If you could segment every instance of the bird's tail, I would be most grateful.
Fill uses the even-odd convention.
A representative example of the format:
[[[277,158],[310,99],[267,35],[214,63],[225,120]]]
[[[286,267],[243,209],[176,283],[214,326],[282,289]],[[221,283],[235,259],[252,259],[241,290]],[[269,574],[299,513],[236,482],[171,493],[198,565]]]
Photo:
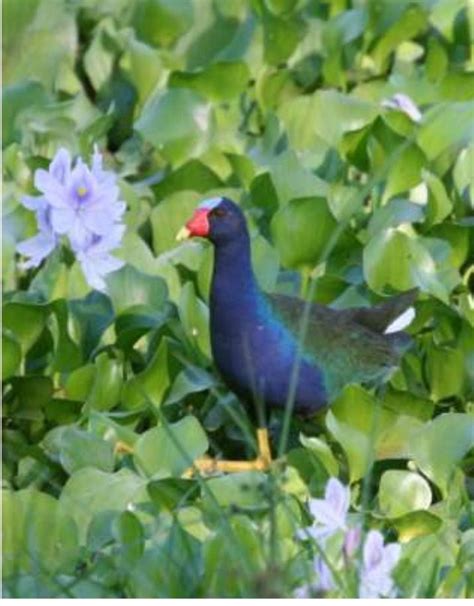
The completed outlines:
[[[408,334],[404,332],[396,332],[394,333],[386,334],[386,338],[389,339],[394,349],[400,356],[410,349],[414,342],[413,338]]]

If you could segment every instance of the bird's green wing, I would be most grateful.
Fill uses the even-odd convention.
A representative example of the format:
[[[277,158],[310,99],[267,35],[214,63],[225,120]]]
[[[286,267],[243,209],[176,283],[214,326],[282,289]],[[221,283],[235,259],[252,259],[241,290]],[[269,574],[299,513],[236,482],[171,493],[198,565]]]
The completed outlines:
[[[402,349],[399,335],[384,335],[354,320],[357,314],[336,310],[317,304],[311,304],[308,326],[303,349],[305,357],[313,360],[323,370],[328,391],[332,399],[347,383],[380,383],[398,364]],[[296,337],[299,335],[305,304],[302,300],[282,295],[270,295],[269,299],[275,315],[289,328]],[[379,321],[376,325],[380,326],[383,322]]]

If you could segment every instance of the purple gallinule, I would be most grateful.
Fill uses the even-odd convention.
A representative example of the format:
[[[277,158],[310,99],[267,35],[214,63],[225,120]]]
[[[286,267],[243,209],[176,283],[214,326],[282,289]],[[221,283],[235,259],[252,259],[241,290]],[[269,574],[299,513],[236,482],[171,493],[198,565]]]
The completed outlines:
[[[208,239],[214,244],[215,256],[210,296],[210,329],[212,352],[217,367],[227,385],[246,403],[262,402],[268,408],[285,408],[298,349],[298,332],[306,302],[290,296],[263,293],[257,283],[251,265],[250,240],[244,214],[234,202],[224,197],[203,201],[177,236],[178,241],[195,235]],[[413,310],[406,314],[416,297],[417,292],[415,288],[371,308],[355,308],[340,310],[314,303],[310,306],[308,328],[299,355],[300,359],[294,392],[293,412],[309,415],[322,409],[334,399],[345,385],[353,382],[374,385],[382,384],[397,367],[401,357],[411,343],[411,338],[397,328],[397,319],[402,315],[413,316]],[[202,471],[238,471],[248,469],[267,469],[271,459],[267,429],[260,426],[257,431],[258,455],[254,461],[220,461],[206,458],[197,460],[194,466]]]

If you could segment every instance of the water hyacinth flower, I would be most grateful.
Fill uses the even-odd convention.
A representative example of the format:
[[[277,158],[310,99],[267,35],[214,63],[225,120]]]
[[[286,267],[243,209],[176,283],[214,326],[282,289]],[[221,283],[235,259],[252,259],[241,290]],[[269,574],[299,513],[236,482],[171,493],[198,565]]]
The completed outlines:
[[[367,535],[364,545],[363,552],[363,565],[360,573],[359,594],[360,598],[394,597],[395,593],[395,585],[391,575],[400,558],[401,550],[401,546],[397,543],[393,543],[385,546],[383,536],[379,531],[371,530]]]
[[[296,598],[307,598],[321,595],[338,589],[333,576],[336,572],[343,577],[346,573],[357,574],[359,580],[358,593],[360,598],[394,597],[396,593],[396,587],[391,575],[400,557],[401,547],[397,542],[385,546],[383,535],[377,530],[368,531],[360,554],[359,548],[361,544],[362,534],[361,528],[357,526],[350,526],[347,520],[350,504],[350,489],[342,484],[337,478],[331,478],[327,483],[324,499],[313,499],[308,502],[309,509],[314,518],[314,525],[297,532],[297,537],[301,539],[311,538],[324,550],[325,558],[319,552],[313,560],[314,580],[296,589],[293,595]],[[342,534],[342,544],[330,543],[330,539],[339,533],[340,539]]]
[[[28,258],[23,267],[37,267],[59,244],[61,237],[67,238],[90,286],[101,290],[105,289],[104,276],[122,266],[123,262],[109,254],[119,246],[125,229],[121,221],[125,208],[125,203],[119,200],[119,190],[114,172],[103,170],[102,156],[98,150],[94,150],[91,169],[79,157],[73,166],[69,152],[63,148],[58,150],[47,171],[43,169],[36,170],[34,177],[35,187],[41,192],[41,196],[25,196],[22,200],[23,205],[36,213],[39,232],[36,236],[17,245],[17,251]]]
[[[294,597],[298,599],[306,599],[323,594],[336,588],[332,573],[330,569],[321,556],[316,556],[313,561],[313,569],[316,575],[316,580],[312,583],[303,585],[295,590]]]
[[[308,504],[309,509],[314,519],[314,524],[298,532],[297,536],[302,539],[310,537],[321,542],[323,542],[338,531],[347,529],[346,520],[347,515],[350,505],[350,489],[342,484],[337,478],[330,478],[326,486],[324,499],[311,499]]]
[[[415,103],[409,96],[402,93],[397,93],[390,98],[382,100],[382,106],[391,109],[395,109],[404,113],[414,122],[419,123],[422,118],[422,114],[418,107]]]

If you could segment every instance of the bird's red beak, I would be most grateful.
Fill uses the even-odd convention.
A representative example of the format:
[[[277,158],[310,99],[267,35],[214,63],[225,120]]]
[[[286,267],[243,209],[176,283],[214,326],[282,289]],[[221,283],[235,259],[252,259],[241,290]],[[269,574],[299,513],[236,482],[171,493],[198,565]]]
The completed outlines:
[[[179,232],[176,238],[178,241],[186,239],[193,236],[206,237],[209,233],[209,225],[208,216],[210,209],[198,208],[194,213],[192,217]]]

